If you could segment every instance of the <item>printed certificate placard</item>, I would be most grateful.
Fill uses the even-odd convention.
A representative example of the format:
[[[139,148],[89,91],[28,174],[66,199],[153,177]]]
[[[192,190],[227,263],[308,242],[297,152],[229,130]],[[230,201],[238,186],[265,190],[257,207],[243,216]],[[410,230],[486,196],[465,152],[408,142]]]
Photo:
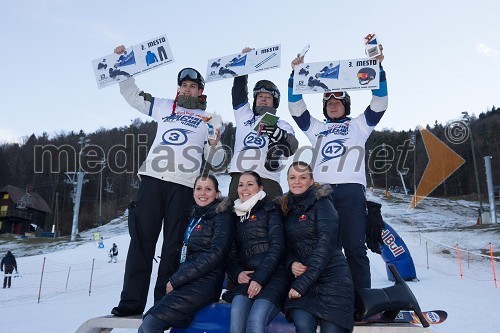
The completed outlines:
[[[93,60],[92,63],[97,84],[99,89],[109,86],[118,82],[126,80],[131,77],[135,76],[174,62],[174,59],[166,35],[163,35],[158,37],[133,46],[126,49],[124,53],[120,54],[113,53],[103,57]]]
[[[379,85],[379,70],[378,59],[353,59],[301,64],[295,67],[293,93],[295,94],[322,93],[332,91],[340,91],[370,89],[378,89]]]
[[[217,58],[209,59],[207,69],[206,82],[215,81],[254,73],[281,67],[280,66],[281,52],[281,46],[280,44],[253,50],[247,53],[240,53]]]

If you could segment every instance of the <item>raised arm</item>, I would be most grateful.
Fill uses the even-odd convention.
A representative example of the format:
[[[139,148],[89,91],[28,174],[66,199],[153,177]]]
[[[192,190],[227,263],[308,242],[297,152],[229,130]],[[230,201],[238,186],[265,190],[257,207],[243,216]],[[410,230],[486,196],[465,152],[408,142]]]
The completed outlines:
[[[151,95],[140,90],[135,83],[135,79],[132,77],[127,80],[119,82],[120,91],[122,95],[130,106],[144,114],[151,116],[152,108],[154,101],[154,97]],[[122,44],[114,49],[114,53],[121,54],[125,51],[125,47]]]
[[[288,84],[288,101],[289,111],[295,121],[301,130],[305,132],[311,129],[311,125],[319,125],[323,124],[318,120],[312,117],[307,109],[306,103],[303,99],[302,94],[293,95],[293,79],[295,67],[300,64],[304,62],[304,57],[298,56],[291,63],[292,68],[292,72],[289,79]]]
[[[372,90],[372,99],[369,106],[364,113],[366,121],[369,126],[373,126],[377,125],[384,114],[388,106],[388,94],[386,76],[385,72],[382,66],[382,62],[385,58],[383,54],[383,46],[379,44],[381,54],[375,58],[379,61],[380,67],[380,72],[379,70],[380,79],[379,88]],[[373,38],[374,34],[368,34],[365,38],[365,44]]]
[[[232,90],[232,99],[233,109],[236,110],[240,108],[248,102],[248,75],[239,76],[234,78]],[[250,52],[253,48],[246,47],[242,50],[242,54]]]

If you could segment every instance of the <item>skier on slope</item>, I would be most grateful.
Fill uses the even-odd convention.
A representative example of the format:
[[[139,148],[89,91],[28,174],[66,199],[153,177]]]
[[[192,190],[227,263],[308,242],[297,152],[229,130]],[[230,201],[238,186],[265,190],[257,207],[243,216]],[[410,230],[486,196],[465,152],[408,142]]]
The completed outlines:
[[[116,244],[114,242],[112,246],[112,247],[109,251],[109,255],[110,259],[109,259],[108,263],[111,263],[114,259],[114,263],[118,262],[117,261],[118,252],[118,248]]]

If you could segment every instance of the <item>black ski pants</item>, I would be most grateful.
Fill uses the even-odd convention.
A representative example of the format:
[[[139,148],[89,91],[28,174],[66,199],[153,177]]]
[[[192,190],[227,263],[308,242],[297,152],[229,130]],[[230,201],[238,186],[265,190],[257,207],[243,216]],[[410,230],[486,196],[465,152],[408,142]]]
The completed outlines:
[[[366,202],[365,189],[363,185],[354,183],[348,183],[346,184],[335,184],[331,185],[333,191],[332,195],[335,208],[338,213],[340,221],[340,233],[342,244],[347,261],[350,268],[354,285],[354,289],[367,288],[371,287],[370,265],[365,244],[366,240]]]
[[[3,288],[7,288],[6,287],[10,288],[11,284],[12,275],[14,268],[14,266],[8,265],[6,265],[4,269],[5,270],[4,274],[5,273],[3,285]]]
[[[126,261],[123,288],[119,307],[123,307],[139,312],[143,312],[146,304],[156,244],[163,225],[163,242],[157,279],[154,291],[154,303],[162,299],[166,292],[166,285],[171,275],[176,272],[179,266],[180,250],[182,246],[183,236],[187,226],[189,213],[194,203],[192,188],[178,184],[142,175],[137,200],[129,206],[128,228],[131,239]]]

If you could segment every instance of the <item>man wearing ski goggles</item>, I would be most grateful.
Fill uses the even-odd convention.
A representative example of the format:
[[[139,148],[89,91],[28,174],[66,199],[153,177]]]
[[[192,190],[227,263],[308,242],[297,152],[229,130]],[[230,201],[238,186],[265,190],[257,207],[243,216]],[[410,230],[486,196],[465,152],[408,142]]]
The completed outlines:
[[[345,91],[341,91],[339,92],[328,92],[323,94],[323,101],[327,101],[332,97],[338,100],[343,99],[346,97],[346,93]]]
[[[365,240],[372,252],[379,252],[380,230],[366,224],[366,204],[365,191],[366,181],[364,153],[365,144],[369,136],[384,114],[388,104],[387,83],[384,69],[380,66],[379,73],[376,77],[380,79],[379,88],[372,90],[372,98],[369,106],[358,116],[350,117],[351,109],[351,102],[349,94],[345,91],[324,93],[322,97],[324,122],[314,118],[308,109],[302,95],[293,95],[293,71],[289,81],[289,111],[296,122],[310,140],[318,155],[324,157],[313,160],[313,175],[316,182],[324,184],[330,184],[332,188],[332,197],[339,216],[342,243],[351,273],[355,289],[370,288],[371,280],[369,261],[366,251]],[[292,62],[292,69],[304,62],[304,57],[299,55]],[[381,65],[383,59],[382,46],[379,46],[381,53],[377,58]],[[365,71],[360,71],[360,75],[369,78],[371,73]],[[374,36],[370,34],[365,37],[365,43],[371,41]],[[370,230],[370,234],[365,234],[365,230]]]
[[[235,77],[232,89],[232,102],[236,123],[236,133],[232,160],[230,166],[231,180],[228,197],[233,200],[238,199],[237,190],[240,176],[244,171],[253,170],[261,176],[263,186],[268,198],[273,199],[283,194],[280,182],[280,175],[284,159],[294,154],[298,147],[298,143],[291,125],[282,119],[278,119],[273,125],[261,123],[258,131],[254,130],[256,124],[260,122],[266,113],[276,115],[280,100],[280,91],[274,83],[268,80],[258,80],[253,89],[253,103],[249,103],[248,90],[248,75]],[[246,47],[242,51],[242,55],[254,49]]]
[[[183,81],[188,80],[198,83],[198,88],[202,90],[204,90],[204,80],[200,73],[194,69],[192,68],[183,68],[178,74],[178,86],[181,86]]]
[[[138,88],[133,77],[119,83],[121,92],[127,103],[142,113],[152,117],[157,123],[157,132],[146,159],[138,171],[141,179],[138,198],[129,208],[129,225],[133,226],[130,233],[131,239],[126,262],[123,287],[119,305],[110,312],[116,316],[142,315],[146,305],[155,248],[162,226],[164,236],[160,263],[154,293],[155,304],[165,295],[165,287],[171,275],[175,273],[179,264],[179,255],[191,207],[194,203],[193,190],[196,177],[201,173],[201,164],[192,161],[202,161],[203,155],[208,156],[208,163],[212,162],[218,157],[212,158],[215,154],[209,154],[211,147],[219,144],[220,135],[217,130],[215,139],[208,139],[208,125],[200,119],[206,118],[206,97],[203,93],[205,83],[201,74],[193,68],[184,68],[177,74],[177,89],[175,99],[158,98],[142,91]],[[120,46],[115,49],[115,53],[122,54],[125,50],[125,46]]]

